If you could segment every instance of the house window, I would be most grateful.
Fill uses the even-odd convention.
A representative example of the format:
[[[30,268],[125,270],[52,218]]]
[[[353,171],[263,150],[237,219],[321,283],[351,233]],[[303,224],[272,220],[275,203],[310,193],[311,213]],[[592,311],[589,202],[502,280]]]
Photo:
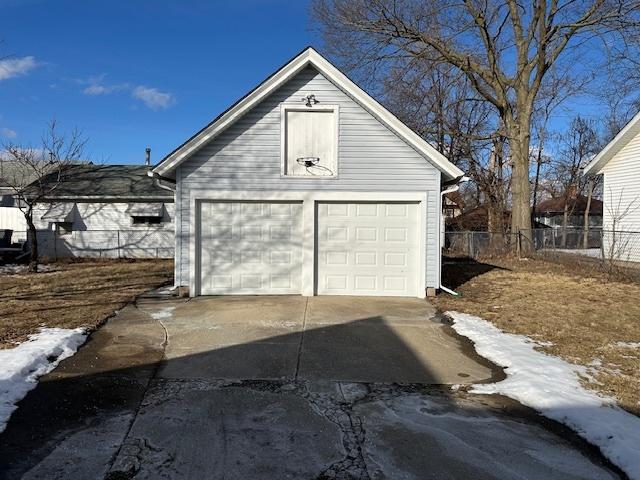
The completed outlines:
[[[57,235],[70,235],[73,231],[73,222],[56,222],[55,225],[55,230]]]
[[[293,106],[283,105],[281,111],[282,127],[282,172],[283,176],[302,177],[337,177],[338,133],[338,106],[321,106],[316,104],[310,107],[297,105]]]
[[[132,216],[132,225],[157,225],[162,223],[162,216]]]

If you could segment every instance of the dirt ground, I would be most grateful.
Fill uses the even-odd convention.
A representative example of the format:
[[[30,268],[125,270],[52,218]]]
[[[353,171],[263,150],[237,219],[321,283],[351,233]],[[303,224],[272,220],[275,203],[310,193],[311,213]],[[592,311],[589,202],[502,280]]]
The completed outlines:
[[[508,258],[477,261],[466,259],[445,259],[443,261],[443,284],[457,290],[462,296],[456,297],[441,293],[434,301],[442,311],[454,310],[479,316],[492,322],[504,331],[526,335],[541,342],[550,342],[542,350],[561,357],[570,362],[590,367],[594,373],[591,381],[585,379],[584,384],[602,393],[616,397],[622,407],[640,416],[640,284],[601,272],[585,266],[561,264],[549,261]]]
[[[72,263],[59,263],[46,265],[41,274],[0,274],[0,348],[9,348],[26,339],[29,334],[37,333],[40,327],[81,328],[93,329],[100,325],[107,317],[145,291],[171,281],[173,270],[173,262],[169,260],[140,260],[136,261],[113,260],[109,261],[87,261]]]

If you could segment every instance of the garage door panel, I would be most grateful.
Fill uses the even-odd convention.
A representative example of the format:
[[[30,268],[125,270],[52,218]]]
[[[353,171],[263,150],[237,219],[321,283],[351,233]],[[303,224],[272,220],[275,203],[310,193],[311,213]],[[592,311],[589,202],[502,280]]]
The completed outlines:
[[[300,239],[302,235],[301,203],[214,202],[205,202],[201,204],[200,235],[200,289],[202,295],[229,294],[291,294],[300,293],[302,250]]]
[[[415,296],[418,290],[419,252],[418,214],[420,210],[417,203],[362,203],[322,203],[318,205],[317,234],[318,261],[317,272],[317,294]]]

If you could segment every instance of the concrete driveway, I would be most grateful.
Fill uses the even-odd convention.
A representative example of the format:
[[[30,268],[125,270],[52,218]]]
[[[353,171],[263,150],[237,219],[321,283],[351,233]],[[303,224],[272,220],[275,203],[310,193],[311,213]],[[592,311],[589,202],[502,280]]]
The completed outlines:
[[[474,355],[470,346],[453,335],[428,303],[414,298],[293,297],[217,297],[188,300],[148,297],[122,311],[92,336],[84,348],[45,378],[21,403],[0,440],[0,478],[55,479],[71,478],[144,479],[169,478],[281,479],[428,479],[459,478],[490,479],[591,479],[618,478],[598,454],[562,427],[542,421],[522,406],[502,398],[480,397],[464,393],[464,384],[498,380],[502,373]]]

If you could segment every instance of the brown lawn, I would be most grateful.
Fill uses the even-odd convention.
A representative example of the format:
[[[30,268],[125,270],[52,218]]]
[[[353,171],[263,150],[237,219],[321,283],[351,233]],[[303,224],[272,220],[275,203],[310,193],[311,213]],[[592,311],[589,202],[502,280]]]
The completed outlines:
[[[61,263],[49,265],[56,271],[33,274],[0,274],[0,348],[9,348],[26,339],[29,334],[37,333],[41,326],[68,328],[84,327],[91,330],[100,325],[106,318],[145,291],[162,285],[172,280],[173,264],[171,260],[140,260],[136,261],[115,260],[111,261],[86,261],[74,263]]]
[[[457,298],[442,293],[433,301],[442,311],[453,310],[477,315],[492,322],[504,331],[526,335],[534,339],[553,343],[549,346],[541,347],[543,351],[559,356],[573,363],[590,366],[597,365],[595,379],[597,383],[585,381],[586,386],[617,398],[621,406],[636,415],[640,415],[640,321],[640,284],[603,273],[587,266],[560,264],[542,260],[496,259],[477,262],[460,260],[449,265],[446,258],[443,267],[443,284],[453,286],[462,296]]]

